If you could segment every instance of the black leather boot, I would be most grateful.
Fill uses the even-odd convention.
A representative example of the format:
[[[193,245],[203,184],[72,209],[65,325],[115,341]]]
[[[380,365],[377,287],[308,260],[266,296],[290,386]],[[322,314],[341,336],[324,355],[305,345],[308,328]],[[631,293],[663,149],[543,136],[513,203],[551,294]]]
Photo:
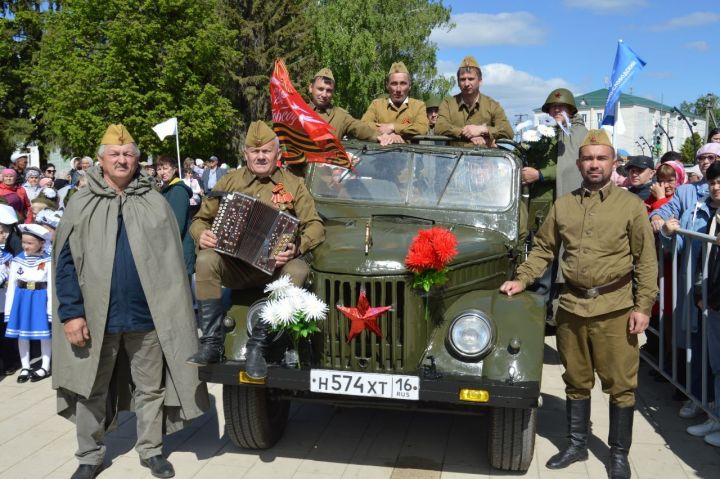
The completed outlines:
[[[551,469],[562,469],[576,462],[587,460],[588,456],[587,443],[590,419],[590,399],[574,400],[566,399],[566,406],[569,435],[570,442],[568,447],[550,458],[545,467]]]
[[[610,479],[629,479],[631,476],[631,471],[628,459],[628,455],[632,442],[632,435],[634,411],[634,406],[626,407],[620,407],[610,403],[610,426],[608,439],[608,443],[610,447],[610,454],[609,475]]]
[[[198,325],[202,333],[200,340],[200,348],[198,352],[186,360],[187,363],[196,366],[204,366],[211,363],[216,363],[221,361],[223,357],[224,347],[224,332],[222,323],[225,313],[221,298],[210,300],[198,300]]]
[[[248,340],[246,346],[246,374],[253,379],[264,379],[267,375],[267,364],[265,358],[265,353],[270,342],[269,336],[270,334],[269,325],[262,321],[258,321],[253,328],[251,336]]]

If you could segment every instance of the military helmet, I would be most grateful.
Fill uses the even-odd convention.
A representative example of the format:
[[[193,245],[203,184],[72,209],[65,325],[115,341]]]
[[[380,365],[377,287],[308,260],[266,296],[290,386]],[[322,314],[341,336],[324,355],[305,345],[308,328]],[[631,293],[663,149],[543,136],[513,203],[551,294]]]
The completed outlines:
[[[549,113],[549,107],[554,104],[563,104],[570,107],[570,116],[574,115],[578,112],[573,94],[567,89],[563,88],[559,88],[552,91],[548,96],[542,108],[542,112]]]

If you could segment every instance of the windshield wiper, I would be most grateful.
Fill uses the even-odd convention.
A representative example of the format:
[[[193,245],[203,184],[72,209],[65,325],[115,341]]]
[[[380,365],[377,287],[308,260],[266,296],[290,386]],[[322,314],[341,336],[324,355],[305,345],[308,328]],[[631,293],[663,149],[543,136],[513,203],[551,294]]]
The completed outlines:
[[[346,172],[342,175],[338,181],[338,184],[342,183],[346,177],[350,174],[350,172],[358,166],[363,161],[364,157],[363,155],[367,152],[367,148],[368,147],[364,146],[357,156],[358,160],[355,164],[351,164],[351,168],[348,168]]]
[[[456,161],[453,167],[443,188],[436,204],[437,207],[440,203],[455,172],[464,153],[460,153],[456,158]]]

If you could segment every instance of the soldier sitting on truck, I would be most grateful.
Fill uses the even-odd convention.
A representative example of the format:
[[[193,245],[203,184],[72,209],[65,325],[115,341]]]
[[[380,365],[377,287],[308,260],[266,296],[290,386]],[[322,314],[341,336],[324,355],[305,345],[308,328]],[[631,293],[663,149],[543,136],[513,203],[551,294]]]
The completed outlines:
[[[202,332],[200,350],[187,361],[191,364],[199,366],[222,361],[224,349],[224,332],[222,324],[225,312],[221,298],[222,285],[234,289],[243,289],[264,285],[282,275],[289,275],[295,285],[302,286],[309,271],[305,255],[324,241],[325,236],[323,224],[316,210],[314,200],[301,180],[277,166],[281,153],[277,135],[264,123],[256,120],[249,128],[244,147],[245,167],[227,174],[215,185],[212,192],[203,202],[191,225],[190,232],[199,248],[196,265],[197,302],[199,310],[198,325]],[[277,268],[272,277],[233,257],[216,253],[217,237],[210,229],[218,210],[222,193],[242,192],[292,214],[300,220],[298,244],[289,244],[288,249],[275,256]],[[267,373],[267,366],[264,359],[269,333],[267,325],[259,321],[247,343],[246,362],[246,374],[253,379],[263,379]]]

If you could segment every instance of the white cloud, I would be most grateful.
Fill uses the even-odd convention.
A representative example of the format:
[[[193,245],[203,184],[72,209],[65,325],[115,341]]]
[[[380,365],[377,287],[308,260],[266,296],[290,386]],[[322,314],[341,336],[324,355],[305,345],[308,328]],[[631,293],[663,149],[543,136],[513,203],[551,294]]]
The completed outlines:
[[[591,10],[598,13],[616,13],[619,11],[632,9],[636,7],[643,7],[647,4],[647,0],[564,0],[565,6],[573,8],[579,8]]]
[[[720,22],[720,14],[708,12],[696,12],[683,16],[673,18],[663,23],[653,25],[648,28],[652,31],[665,31],[685,28],[702,26]]]
[[[683,46],[684,48],[693,49],[697,50],[704,51],[709,49],[709,44],[705,41],[692,41],[694,42],[689,42],[684,44]]]
[[[541,25],[541,21],[532,13],[520,11],[520,12],[494,14],[472,13],[464,13],[451,16],[451,21],[455,23],[455,28],[449,31],[442,29],[436,29],[431,33],[430,40],[437,43],[440,48],[455,47],[470,47],[500,45],[532,45],[545,43],[546,29]]]

